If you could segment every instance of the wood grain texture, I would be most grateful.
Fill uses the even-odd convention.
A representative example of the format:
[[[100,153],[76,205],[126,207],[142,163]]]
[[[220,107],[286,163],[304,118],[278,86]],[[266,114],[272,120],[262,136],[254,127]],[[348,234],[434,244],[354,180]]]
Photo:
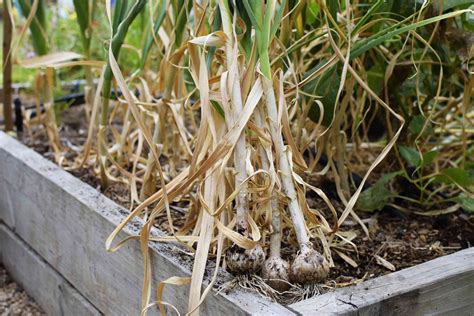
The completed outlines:
[[[65,315],[90,316],[101,315],[101,313],[89,302],[68,282],[43,260],[27,245],[22,241],[5,225],[0,223],[0,257],[1,261],[12,277],[38,303],[47,314],[52,316],[59,315]]]
[[[356,286],[344,288],[294,304],[290,306],[293,310],[305,315],[437,315],[474,315],[474,248],[469,248],[447,256],[441,257],[419,265],[370,280]]]
[[[41,257],[69,282],[100,311],[108,315],[136,315],[140,309],[141,288],[143,275],[142,256],[138,242],[132,241],[115,253],[106,253],[104,244],[106,238],[129,212],[108,199],[93,188],[77,179],[0,131],[0,219]],[[291,311],[280,305],[250,293],[238,290],[230,293],[210,293],[201,308],[202,315],[290,315]],[[153,285],[158,285],[160,281],[172,276],[189,276],[192,263],[191,257],[184,255],[176,244],[150,243],[153,267]],[[165,286],[164,300],[176,306],[180,312],[185,312],[187,305],[187,287]],[[139,218],[126,226],[120,238],[130,235],[137,235],[143,223]],[[224,282],[229,279],[229,275],[222,270],[220,282]],[[153,234],[159,235],[163,233],[154,229]]]

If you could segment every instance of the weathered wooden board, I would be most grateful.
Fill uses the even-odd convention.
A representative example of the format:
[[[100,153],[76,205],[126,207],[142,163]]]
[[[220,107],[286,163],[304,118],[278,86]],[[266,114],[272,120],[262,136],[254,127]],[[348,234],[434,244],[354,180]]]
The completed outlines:
[[[101,313],[89,302],[67,281],[60,275],[47,263],[41,258],[27,245],[22,241],[5,225],[0,223],[0,259],[10,274],[25,290],[30,295],[40,304],[45,312],[49,315],[74,315],[78,316],[101,315]]]
[[[332,314],[343,315],[408,315],[412,316],[419,315],[474,315],[474,248],[469,248],[447,256],[441,257],[419,265],[367,281],[354,287],[342,288],[335,291],[294,304],[289,306],[295,311],[305,315],[328,315]]]
[[[0,132],[0,219],[15,233],[101,312],[108,315],[136,315],[140,309],[141,288],[143,272],[141,251],[137,242],[131,242],[116,253],[106,253],[104,245],[105,239],[115,226],[121,222],[128,212],[90,187],[10,137]],[[244,291],[234,291],[228,294],[222,293],[217,294],[211,293],[201,307],[202,315],[238,315],[242,314],[281,315],[293,314],[290,310],[278,304]],[[191,263],[174,244],[150,243],[154,275],[153,279],[155,285],[171,276],[190,276]],[[183,313],[187,308],[187,287],[167,286],[164,295],[164,300],[174,305]],[[121,238],[131,234],[136,235],[143,223],[137,219],[125,228]],[[229,277],[223,270],[221,278],[225,279]],[[162,234],[157,229],[154,234]]]

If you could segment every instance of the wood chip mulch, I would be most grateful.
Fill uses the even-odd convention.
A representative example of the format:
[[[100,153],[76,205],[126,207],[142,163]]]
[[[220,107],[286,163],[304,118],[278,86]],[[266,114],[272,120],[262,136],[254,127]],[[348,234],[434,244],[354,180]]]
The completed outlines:
[[[35,316],[46,315],[41,309],[33,300],[18,284],[14,282],[8,274],[3,265],[0,264],[0,315],[17,316]]]

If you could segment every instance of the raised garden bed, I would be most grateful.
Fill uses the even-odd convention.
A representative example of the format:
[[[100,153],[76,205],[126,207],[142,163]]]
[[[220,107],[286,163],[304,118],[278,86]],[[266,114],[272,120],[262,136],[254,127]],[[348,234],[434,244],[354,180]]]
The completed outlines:
[[[140,307],[141,286],[143,275],[141,250],[138,243],[130,243],[116,253],[106,253],[104,245],[106,237],[126,215],[127,211],[94,189],[5,134],[0,133],[0,224],[1,260],[12,275],[34,298],[48,314],[106,314],[121,315],[136,314]],[[469,315],[474,308],[474,248],[469,248],[456,253],[362,283],[356,286],[339,289],[286,307],[252,293],[237,289],[227,293],[223,291],[209,295],[201,307],[202,315],[247,314],[347,314],[371,315],[376,314],[444,314]],[[191,262],[176,245],[151,243],[155,286],[170,276],[190,276]],[[166,286],[164,300],[176,306],[180,312],[185,312],[187,304],[187,292],[184,287]],[[136,219],[124,229],[125,234],[136,235],[140,230],[143,221]],[[224,282],[231,277],[222,270],[219,282]],[[155,229],[154,234],[163,234]]]
[[[78,179],[5,134],[0,133],[0,186],[1,256],[3,264],[48,313],[60,314],[57,309],[62,299],[67,301],[66,294],[57,293],[57,288],[71,289],[77,301],[65,307],[64,315],[90,314],[89,309],[109,315],[135,315],[140,309],[141,286],[143,275],[141,250],[138,243],[130,243],[116,253],[106,253],[104,244],[106,237],[124,218],[127,211]],[[241,314],[281,314],[290,313],[288,309],[270,301],[242,291],[234,291],[228,294],[209,295],[200,312],[206,315]],[[182,252],[174,245],[150,243],[154,268],[154,285],[171,276],[189,276],[192,262],[183,260]],[[184,312],[187,305],[187,292],[184,287],[167,286],[163,298]],[[138,234],[143,223],[137,218],[123,230],[128,234]],[[48,307],[44,302],[54,302]],[[156,229],[154,234],[162,234]]]

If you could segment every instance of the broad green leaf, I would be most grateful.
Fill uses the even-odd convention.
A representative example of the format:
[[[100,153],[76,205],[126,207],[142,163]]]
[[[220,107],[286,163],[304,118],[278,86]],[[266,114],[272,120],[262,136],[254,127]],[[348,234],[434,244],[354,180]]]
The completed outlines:
[[[388,202],[389,200],[397,195],[397,192],[390,191],[386,186],[390,180],[391,180],[402,173],[398,171],[396,172],[388,173],[383,176],[374,184],[369,188],[363,191],[360,195],[357,201],[356,208],[357,208],[363,211],[372,212],[377,210],[381,210]]]
[[[439,152],[434,150],[423,154],[423,158],[422,167],[429,165],[435,160],[439,153]]]
[[[474,179],[469,172],[463,169],[459,168],[449,168],[441,170],[440,174],[436,176],[436,180],[442,182],[449,184],[455,183],[464,188],[468,188],[474,184]]]
[[[421,136],[427,136],[431,135],[434,131],[434,130],[431,123],[430,122],[426,122],[426,119],[422,116],[424,115],[418,115],[414,116],[409,125],[409,130],[413,136],[418,137],[422,133],[424,134]],[[427,124],[428,125],[424,128],[425,124]]]
[[[420,167],[421,165],[421,158],[420,154],[416,149],[400,145],[399,147],[400,153],[401,155],[410,166],[415,167]]]
[[[407,19],[382,30],[371,36],[356,43],[351,51],[350,60],[358,57],[373,48],[384,42],[404,33],[409,32],[423,26],[446,19],[455,17],[467,12],[469,10],[459,10],[461,11],[452,12],[437,16],[414,23],[406,25],[403,24],[405,23],[411,22]],[[309,116],[313,121],[317,122],[320,115],[318,105],[313,105],[309,112]],[[325,111],[324,120],[322,121],[326,124],[330,123],[333,115],[332,111],[328,112]],[[319,67],[325,63],[320,63],[320,64],[306,73],[305,77],[310,75],[316,71],[319,65]],[[319,81],[333,72],[336,67],[332,67],[332,69],[325,72]],[[300,47],[296,44],[292,51]],[[336,91],[335,95],[337,95],[337,87],[332,89]],[[330,95],[329,92],[323,95]],[[313,84],[309,83],[310,87]],[[313,89],[305,90],[310,91]]]
[[[464,192],[463,192],[453,199],[453,201],[461,205],[462,208],[466,211],[470,213],[474,213],[474,198],[465,194]]]

